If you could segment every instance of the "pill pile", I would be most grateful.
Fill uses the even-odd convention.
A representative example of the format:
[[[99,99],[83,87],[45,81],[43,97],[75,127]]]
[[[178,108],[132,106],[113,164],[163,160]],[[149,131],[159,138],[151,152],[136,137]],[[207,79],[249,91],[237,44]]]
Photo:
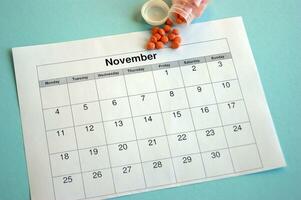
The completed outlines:
[[[156,27],[152,27],[151,32],[151,36],[147,43],[145,48],[148,50],[160,49],[164,48],[164,45],[168,44],[169,41],[170,43],[170,48],[175,49],[179,48],[181,43],[181,38],[179,32],[179,30],[175,28],[172,28],[173,24],[171,20],[169,19],[167,19],[163,28],[155,26]]]
[[[175,22],[178,24],[186,24],[186,22],[185,18],[180,15],[181,14],[173,13],[175,18]]]

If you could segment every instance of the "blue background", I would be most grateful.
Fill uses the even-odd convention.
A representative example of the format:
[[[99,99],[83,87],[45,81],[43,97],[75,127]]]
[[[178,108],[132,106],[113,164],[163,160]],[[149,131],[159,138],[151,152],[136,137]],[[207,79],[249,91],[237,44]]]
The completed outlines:
[[[268,102],[288,165],[288,167],[263,173],[216,181],[122,197],[121,199],[204,199],[301,199],[301,133],[300,129],[301,115],[301,16],[300,12],[301,0],[254,0],[248,1],[236,0],[215,0],[210,5],[205,15],[196,22],[235,16],[243,16],[250,41],[255,57]],[[66,41],[115,34],[146,30],[150,28],[140,19],[139,10],[144,1],[132,0],[42,0],[0,0],[0,7],[0,200],[30,199],[22,135],[17,96],[11,52],[11,47]]]

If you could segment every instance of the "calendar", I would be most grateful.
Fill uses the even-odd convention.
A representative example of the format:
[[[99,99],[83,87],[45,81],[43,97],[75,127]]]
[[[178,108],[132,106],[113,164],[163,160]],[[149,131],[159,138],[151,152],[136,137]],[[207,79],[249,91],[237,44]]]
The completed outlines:
[[[165,49],[158,51],[146,51],[141,48],[147,39],[149,33],[141,32],[54,44],[15,48],[13,52],[29,178],[31,196],[32,200],[60,200],[103,199],[147,191],[213,180],[264,171],[285,166],[285,161],[276,134],[241,18],[233,18],[192,25],[182,29],[184,44],[177,50]]]

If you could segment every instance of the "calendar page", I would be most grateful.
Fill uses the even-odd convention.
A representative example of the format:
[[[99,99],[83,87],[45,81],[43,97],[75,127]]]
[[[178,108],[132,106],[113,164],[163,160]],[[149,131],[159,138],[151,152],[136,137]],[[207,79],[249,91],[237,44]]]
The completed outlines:
[[[259,172],[285,166],[285,161],[278,141],[251,50],[241,18],[233,18],[192,25],[181,29],[184,43],[177,51],[167,48],[157,51],[147,51],[142,48],[149,35],[146,31],[63,43],[14,48],[13,53],[29,179],[32,200],[60,200],[101,199],[207,181]]]

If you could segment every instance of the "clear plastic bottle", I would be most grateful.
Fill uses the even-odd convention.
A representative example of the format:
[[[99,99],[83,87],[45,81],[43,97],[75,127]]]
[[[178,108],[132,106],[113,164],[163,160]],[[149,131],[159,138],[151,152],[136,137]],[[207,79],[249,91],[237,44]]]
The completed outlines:
[[[169,17],[172,21],[173,23],[178,24],[190,24],[195,18],[200,17],[208,4],[210,0],[172,0],[172,6],[169,11]]]

